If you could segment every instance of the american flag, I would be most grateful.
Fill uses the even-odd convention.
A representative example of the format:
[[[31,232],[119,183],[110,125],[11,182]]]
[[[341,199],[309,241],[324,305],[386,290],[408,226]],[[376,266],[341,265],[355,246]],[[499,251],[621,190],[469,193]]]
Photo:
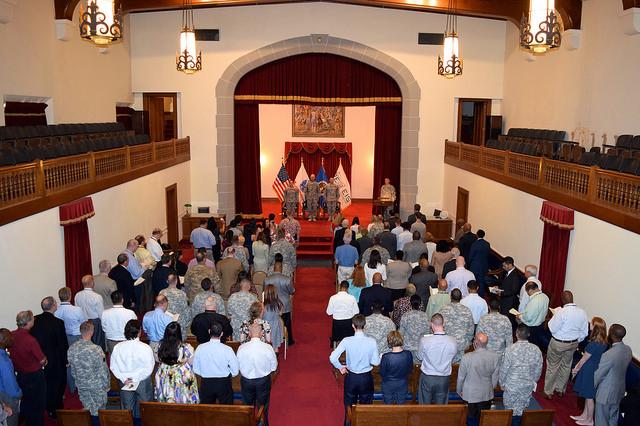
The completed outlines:
[[[284,198],[284,191],[289,185],[291,181],[289,177],[284,164],[282,164],[280,169],[272,185],[272,187],[278,197],[278,199],[282,202]]]

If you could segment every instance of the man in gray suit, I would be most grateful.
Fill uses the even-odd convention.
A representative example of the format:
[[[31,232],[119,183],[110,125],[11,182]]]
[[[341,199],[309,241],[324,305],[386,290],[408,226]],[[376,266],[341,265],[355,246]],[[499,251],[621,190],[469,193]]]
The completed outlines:
[[[487,350],[488,336],[483,333],[476,333],[473,344],[475,351],[464,354],[459,367],[456,391],[468,405],[468,424],[478,424],[481,410],[487,410],[491,408],[491,401],[494,396],[493,390],[496,386],[498,382],[500,357],[497,353]]]
[[[295,344],[293,337],[291,319],[292,301],[291,297],[295,293],[295,289],[293,285],[290,277],[282,273],[283,269],[283,256],[279,253],[275,254],[274,271],[264,280],[264,289],[268,285],[273,285],[275,288],[279,298],[283,304],[282,319],[288,334],[288,346]]]
[[[101,260],[99,263],[99,274],[94,276],[94,291],[102,297],[104,308],[107,309],[114,307],[111,298],[111,294],[117,290],[116,282],[108,276],[111,269],[111,263],[107,260]]]
[[[595,424],[598,426],[614,426],[618,425],[619,412],[619,405],[625,393],[625,378],[627,369],[632,357],[632,352],[631,348],[622,342],[626,334],[626,328],[619,324],[613,324],[609,329],[609,339],[613,346],[603,354],[598,367],[594,375],[594,383],[596,390]]]
[[[409,279],[412,273],[412,269],[410,264],[402,260],[404,255],[402,251],[396,251],[396,258],[398,260],[388,262],[386,270],[387,278],[385,285],[386,288],[390,288],[392,290],[393,300],[394,301],[404,296],[409,283]]]

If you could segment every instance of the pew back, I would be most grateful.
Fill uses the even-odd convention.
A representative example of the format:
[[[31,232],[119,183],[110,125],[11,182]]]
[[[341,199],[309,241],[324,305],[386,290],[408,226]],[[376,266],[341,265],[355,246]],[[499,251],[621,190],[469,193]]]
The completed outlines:
[[[153,403],[147,402],[140,404],[142,422],[143,426],[173,426],[178,424],[194,426],[202,426],[216,424],[222,424],[232,426],[252,426],[256,424],[257,420],[255,416],[253,407],[244,405],[203,405],[160,403]]]
[[[67,410],[61,409],[57,411],[57,421],[58,425],[63,426],[92,426],[92,423],[89,411],[87,410]]]
[[[513,413],[512,410],[482,410],[480,418],[480,426],[511,426]]]
[[[371,425],[382,426],[408,426],[430,424],[441,426],[464,426],[466,423],[467,407],[463,405],[450,406],[442,405],[438,406],[434,405],[354,405],[350,409],[351,426],[367,426]]]
[[[98,414],[99,418],[100,426],[133,426],[133,419],[132,414],[130,410],[98,410]]]

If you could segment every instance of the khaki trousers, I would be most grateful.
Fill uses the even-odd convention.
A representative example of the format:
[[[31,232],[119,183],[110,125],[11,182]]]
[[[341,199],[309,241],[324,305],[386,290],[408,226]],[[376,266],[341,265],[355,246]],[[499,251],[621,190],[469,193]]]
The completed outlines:
[[[560,342],[552,338],[547,350],[547,364],[545,377],[544,392],[550,396],[554,391],[565,392],[567,383],[570,377],[573,355],[578,346],[578,342],[568,343]]]

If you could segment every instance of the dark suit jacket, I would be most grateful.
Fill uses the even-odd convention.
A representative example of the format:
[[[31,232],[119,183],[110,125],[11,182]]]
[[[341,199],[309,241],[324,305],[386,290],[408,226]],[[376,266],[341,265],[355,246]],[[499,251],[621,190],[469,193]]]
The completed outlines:
[[[366,249],[367,249],[373,246],[373,241],[368,237],[361,237],[361,238],[357,240],[358,250],[360,257],[360,261],[361,259],[362,253],[364,253]]]
[[[334,236],[333,247],[333,251],[335,254],[336,248],[344,244],[343,238],[347,228],[340,228],[336,230]],[[351,246],[355,247],[359,255],[361,254],[360,248],[355,238],[355,234],[352,234],[352,239],[350,243]]]
[[[371,315],[372,311],[372,306],[375,301],[381,301],[384,307],[383,315],[389,316],[389,315],[393,309],[393,301],[391,289],[386,288],[379,285],[374,285],[370,287],[362,289],[358,303],[359,307],[360,313],[366,316]]]
[[[420,271],[412,275],[409,281],[411,283],[416,287],[416,294],[421,297],[424,306],[426,307],[430,296],[429,288],[432,287],[436,288],[438,279],[437,275],[427,269],[421,269],[420,267]]]
[[[216,322],[222,325],[223,331],[223,335],[221,339],[223,343],[232,336],[233,332],[228,318],[227,317],[212,311],[206,311],[201,313],[200,313],[193,318],[191,325],[191,332],[196,338],[199,344],[205,343],[210,340],[210,333],[209,331],[212,324]]]
[[[458,246],[462,255],[467,263],[469,262],[469,255],[471,248],[472,244],[477,240],[477,235],[472,232],[468,232],[463,234],[458,242]]]
[[[422,222],[425,223],[427,219],[425,215],[420,212],[417,212],[417,213],[409,215],[408,218],[407,222],[410,224],[412,224],[416,222],[416,218],[417,216],[421,218]]]
[[[115,281],[117,286],[118,291],[122,293],[124,300],[123,306],[128,309],[130,309],[133,301],[134,301],[134,281],[131,275],[127,269],[122,265],[117,265],[113,267],[109,273],[109,277]]]
[[[152,286],[154,294],[157,296],[160,291],[169,286],[167,282],[168,276],[171,272],[176,272],[170,267],[166,267],[162,265],[158,265],[153,272],[152,279]]]
[[[488,266],[490,251],[490,244],[483,239],[477,239],[471,246],[469,257],[470,258],[466,260],[470,270],[475,274],[477,280],[479,274],[484,276],[490,267]]]
[[[443,266],[443,270],[441,278],[445,278],[448,273],[456,269],[456,259],[452,259],[452,260],[446,262]]]
[[[397,256],[395,256],[397,249],[397,239],[396,235],[389,231],[385,230],[376,236],[380,239],[380,245],[384,248],[389,252],[390,259],[395,260]]]
[[[57,318],[52,314],[48,312],[44,312],[34,317],[34,325],[31,331],[32,336],[37,340],[48,361],[45,371],[47,375],[54,374],[60,379],[66,377],[66,370],[68,343],[63,321]]]
[[[500,299],[501,313],[506,316],[511,308],[517,307],[518,301],[518,297],[522,283],[515,267],[509,275],[505,274],[499,286],[499,288],[504,291],[500,295]]]

